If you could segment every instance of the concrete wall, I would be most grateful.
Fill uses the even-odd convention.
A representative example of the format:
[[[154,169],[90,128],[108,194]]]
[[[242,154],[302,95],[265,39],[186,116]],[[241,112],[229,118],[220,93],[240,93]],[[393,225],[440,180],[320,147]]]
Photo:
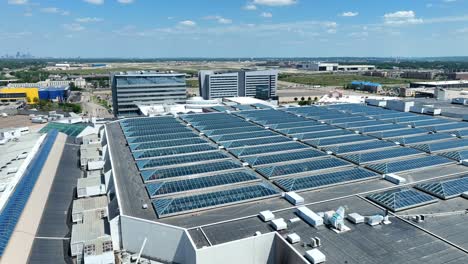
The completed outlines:
[[[268,260],[270,259],[270,253],[274,243],[275,233],[269,233],[251,237],[222,244],[200,249],[197,250],[197,263],[210,263],[236,264],[240,263],[245,264],[274,263]]]
[[[190,240],[187,233],[184,229],[171,226],[159,223],[144,220],[122,215],[120,220],[121,222],[121,229],[123,248],[130,252],[135,253],[139,252],[145,238],[147,238],[147,242],[142,254],[145,257],[158,260],[164,262],[174,263],[195,264],[195,249]]]
[[[197,250],[197,264],[214,264],[218,263],[227,264],[236,264],[240,263],[245,264],[256,264],[260,263],[265,264],[278,264],[295,263],[293,264],[309,263],[301,256],[276,232],[272,232],[264,234],[230,242],[200,249]]]

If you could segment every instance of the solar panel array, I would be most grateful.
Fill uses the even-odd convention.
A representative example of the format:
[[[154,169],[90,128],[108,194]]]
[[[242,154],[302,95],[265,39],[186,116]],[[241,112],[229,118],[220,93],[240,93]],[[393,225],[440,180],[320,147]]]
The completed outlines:
[[[286,191],[311,190],[309,189],[323,188],[323,187],[352,182],[366,180],[380,177],[379,175],[373,172],[359,168],[355,168],[351,169],[337,172],[314,175],[310,176],[293,178],[283,178],[275,180],[274,183],[276,184]]]
[[[416,185],[415,188],[433,195],[442,199],[448,199],[453,198],[459,196],[463,193],[468,191],[468,177],[460,178],[442,181],[437,182],[425,183]]]
[[[425,168],[453,163],[450,159],[440,156],[426,156],[422,157],[397,161],[382,163],[376,163],[368,165],[366,167],[382,174],[393,173]]]
[[[420,143],[446,139],[450,139],[453,138],[450,134],[442,133],[437,133],[433,134],[428,134],[416,136],[407,137],[393,138],[387,140],[394,142],[397,142],[403,145],[408,145]]]
[[[378,193],[372,194],[366,197],[374,202],[394,212],[396,212],[420,206],[439,201],[434,197],[425,193],[413,189],[405,188],[403,189],[399,189]]]
[[[343,158],[357,164],[361,164],[370,162],[390,159],[395,158],[406,158],[415,155],[422,154],[422,152],[418,150],[409,148],[392,148],[390,149],[382,150],[378,151],[362,153],[355,154],[351,154],[340,156]]]
[[[236,203],[255,200],[273,196],[279,193],[268,184],[262,183],[251,185],[236,188],[232,188],[219,191],[201,194],[188,195],[179,197],[165,198],[157,198],[152,201],[157,213],[159,217],[167,216],[199,210],[205,210],[219,205]]]
[[[441,151],[445,151],[453,149],[467,149],[468,147],[468,139],[452,139],[454,140],[449,140],[445,141],[432,143],[418,145],[414,145],[411,147],[418,149],[419,149],[428,153],[432,153]]]
[[[421,151],[421,142],[431,146],[430,152],[455,149],[451,133],[440,133],[440,131],[465,131],[465,125],[448,120],[356,104],[342,104],[338,105],[294,107],[275,109],[260,105],[244,106],[240,105],[212,107],[219,112],[181,115],[177,118],[163,117],[122,120],[121,125],[158,216],[162,217],[279,195],[278,189],[272,183],[286,191],[308,190],[380,178],[379,174],[402,172],[449,164],[467,154],[461,151],[442,153],[437,156],[430,156]],[[411,196],[422,196],[413,190],[389,195],[393,200],[388,208],[399,210],[421,204],[419,200],[411,201]],[[404,145],[414,146],[414,148],[397,146],[395,140]],[[352,164],[365,165],[366,169]],[[336,157],[326,153],[333,153]]]
[[[235,159],[226,152],[222,150],[178,119],[171,117],[157,117],[141,119],[129,119],[119,122],[126,137],[149,195],[152,199],[157,215],[160,217],[232,203],[261,198],[278,194],[277,190],[267,182],[262,183],[262,179],[251,170],[244,168],[239,160]],[[230,115],[220,114],[207,114],[202,117],[194,116],[187,116],[190,125],[198,129],[206,128],[217,140],[246,138],[277,135],[260,127],[252,125],[246,125],[244,121]],[[220,118],[228,120],[233,123],[236,130],[228,130],[215,121]],[[234,189],[232,185],[238,185],[243,187]],[[249,131],[243,131],[244,127]]]
[[[439,153],[439,155],[444,156],[451,159],[455,160],[459,162],[464,160],[468,160],[468,150],[461,150],[459,151],[454,151]]]

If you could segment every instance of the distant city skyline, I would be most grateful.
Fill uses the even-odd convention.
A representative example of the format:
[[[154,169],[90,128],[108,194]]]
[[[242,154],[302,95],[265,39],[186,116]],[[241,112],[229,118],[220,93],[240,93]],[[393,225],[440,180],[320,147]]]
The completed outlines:
[[[32,54],[36,57],[131,58],[167,58],[188,57],[225,58],[294,57],[412,57],[468,56],[468,0],[418,0],[414,1],[396,0],[377,4],[370,0],[356,2],[333,0],[322,2],[303,0],[235,0],[222,2],[213,0],[185,1],[181,0],[165,1],[137,0],[86,0],[64,1],[42,0],[1,0],[0,5],[0,55]]]

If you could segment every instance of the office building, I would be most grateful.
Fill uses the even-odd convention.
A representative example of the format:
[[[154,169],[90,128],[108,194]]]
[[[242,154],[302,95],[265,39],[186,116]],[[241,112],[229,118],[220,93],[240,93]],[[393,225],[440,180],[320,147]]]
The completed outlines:
[[[256,97],[265,100],[276,96],[277,83],[278,77],[278,72],[274,70],[250,71],[243,70],[241,71],[199,71],[199,80],[200,94],[205,100],[218,98],[233,97]]]
[[[110,80],[112,89],[112,94],[114,115],[119,117],[140,115],[137,104],[151,104],[174,103],[184,103],[186,100],[186,83],[184,74],[174,73],[144,72],[137,72],[115,73],[111,74]]]

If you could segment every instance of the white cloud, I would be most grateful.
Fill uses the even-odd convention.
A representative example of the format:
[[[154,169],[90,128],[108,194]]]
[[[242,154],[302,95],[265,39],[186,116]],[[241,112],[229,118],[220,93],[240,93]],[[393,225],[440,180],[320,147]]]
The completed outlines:
[[[76,31],[74,32],[81,31],[82,31],[86,28],[81,25],[77,23],[73,23],[69,24],[64,24],[63,27],[65,30],[70,31]]]
[[[243,8],[243,9],[251,11],[256,10],[257,10],[257,9],[256,5],[252,4],[246,4]]]
[[[295,4],[298,2],[295,0],[254,0],[253,2],[254,4],[270,6],[286,6]]]
[[[70,12],[65,10],[62,10],[56,7],[45,7],[47,8],[42,8],[41,7],[40,12],[54,14],[59,14],[65,16],[71,15],[70,14]]]
[[[398,25],[415,24],[419,24],[423,23],[423,19],[417,18],[415,12],[411,10],[408,11],[399,11],[392,13],[388,13],[383,16],[384,20],[384,23],[388,25]]]
[[[272,13],[268,12],[263,12],[259,15],[262,17],[267,18],[271,18],[273,16]]]
[[[134,0],[118,0],[119,3],[124,4],[130,4],[134,2]]]
[[[23,14],[25,17],[30,17],[34,15],[30,12],[27,12]]]
[[[358,16],[359,13],[357,12],[353,12],[349,11],[347,12],[343,12],[341,15],[341,16],[346,17],[353,17]]]
[[[456,33],[468,33],[468,28],[462,28],[457,30],[456,29]]]
[[[85,23],[100,22],[104,20],[102,18],[92,17],[82,17],[84,18],[79,18],[75,19],[76,22],[81,23]]]
[[[452,3],[457,1],[455,0],[443,0],[443,2],[448,3]]]
[[[183,26],[192,27],[196,26],[196,22],[190,20],[187,20],[179,22],[179,25]]]
[[[40,11],[44,13],[59,13],[60,11],[61,10],[55,7],[48,7],[46,8],[41,8]]]
[[[8,0],[8,4],[15,5],[23,5],[28,4],[28,0]]]
[[[215,15],[217,16],[210,16],[204,17],[204,19],[211,20],[215,20],[220,24],[231,24],[232,22],[232,20],[231,19],[225,18],[221,16]]]
[[[104,0],[84,0],[85,2],[96,5],[100,5],[104,3]]]

